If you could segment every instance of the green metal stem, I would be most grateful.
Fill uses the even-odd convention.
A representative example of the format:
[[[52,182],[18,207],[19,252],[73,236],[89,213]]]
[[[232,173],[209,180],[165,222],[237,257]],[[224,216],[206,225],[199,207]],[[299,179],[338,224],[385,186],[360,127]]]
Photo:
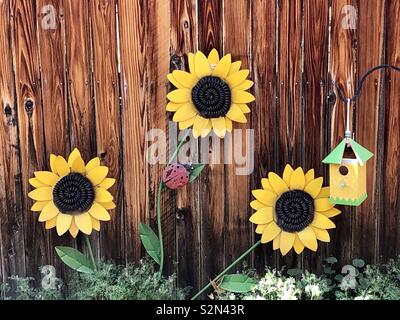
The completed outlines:
[[[94,270],[97,271],[97,266],[94,256],[90,239],[89,240],[89,236],[86,235],[84,236],[85,240],[89,253],[90,258],[92,262]]]
[[[191,298],[191,300],[195,300],[196,299],[208,289],[211,287],[212,283],[212,282],[216,282],[218,280],[223,276],[230,270],[239,262],[242,260],[252,252],[261,242],[261,240],[260,240],[254,244],[248,249],[238,258],[233,262],[225,269],[218,275],[207,285],[200,290],[196,295]]]

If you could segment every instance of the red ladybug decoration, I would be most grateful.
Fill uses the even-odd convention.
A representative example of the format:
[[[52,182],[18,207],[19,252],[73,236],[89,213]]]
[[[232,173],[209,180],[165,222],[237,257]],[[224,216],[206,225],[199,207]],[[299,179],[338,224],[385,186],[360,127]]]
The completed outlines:
[[[166,186],[171,189],[178,189],[184,187],[189,181],[189,172],[185,166],[180,164],[170,164],[164,171],[162,179]]]

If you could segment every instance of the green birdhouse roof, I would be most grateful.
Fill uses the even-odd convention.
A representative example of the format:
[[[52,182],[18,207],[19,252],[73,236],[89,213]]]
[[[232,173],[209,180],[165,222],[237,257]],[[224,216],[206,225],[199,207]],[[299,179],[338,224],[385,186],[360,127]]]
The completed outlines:
[[[349,138],[349,146],[354,153],[360,165],[362,165],[368,161],[374,154],[353,140]],[[325,157],[322,162],[326,164],[341,164],[346,146],[346,137],[332,152]]]

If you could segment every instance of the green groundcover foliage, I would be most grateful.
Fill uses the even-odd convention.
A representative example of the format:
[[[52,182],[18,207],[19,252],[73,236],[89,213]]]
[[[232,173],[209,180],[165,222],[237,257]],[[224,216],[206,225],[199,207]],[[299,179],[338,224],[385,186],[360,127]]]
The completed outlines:
[[[209,293],[209,298],[216,300],[320,300],[400,300],[400,258],[390,260],[387,264],[379,265],[366,265],[362,259],[354,259],[350,265],[339,267],[334,256],[323,260],[323,273],[319,275],[298,269],[289,269],[285,267],[280,270],[267,268],[264,274],[260,275],[245,266],[240,274],[228,275],[213,284],[214,290]],[[164,277],[158,272],[155,263],[149,259],[144,259],[137,265],[117,266],[110,262],[101,262],[98,271],[92,274],[86,274],[71,272],[71,279],[66,283],[55,277],[52,289],[34,288],[34,278],[11,277],[7,283],[2,285],[0,300],[59,300],[63,299],[78,300],[178,300],[189,299],[189,288],[176,288],[176,276]]]

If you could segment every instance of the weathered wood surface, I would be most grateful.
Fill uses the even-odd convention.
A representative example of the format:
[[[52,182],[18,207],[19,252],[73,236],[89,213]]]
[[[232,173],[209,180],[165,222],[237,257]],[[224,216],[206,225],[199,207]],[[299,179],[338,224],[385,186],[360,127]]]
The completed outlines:
[[[174,69],[187,69],[187,54],[199,49],[208,54],[214,47],[222,54],[231,53],[234,60],[241,59],[255,83],[252,91],[256,97],[247,123],[234,128],[254,130],[254,172],[249,176],[237,176],[235,164],[224,164],[223,150],[231,140],[211,140],[206,154],[181,154],[180,159],[196,162],[219,153],[221,163],[208,165],[197,182],[178,192],[166,191],[161,200],[167,273],[177,272],[179,285],[197,287],[219,272],[258,237],[248,219],[250,213],[251,190],[260,187],[260,179],[272,170],[281,173],[286,163],[315,169],[317,174],[327,178],[327,167],[321,164],[322,158],[344,137],[345,105],[333,97],[339,85],[347,98],[353,94],[358,80],[367,69],[382,62],[400,66],[400,0],[302,0],[169,0],[96,0],[86,1],[0,0],[0,46],[2,50],[0,62],[0,277],[3,281],[13,274],[39,276],[38,266],[54,264],[62,276],[65,270],[54,255],[53,246],[60,243],[81,246],[81,241],[73,242],[68,237],[58,238],[54,232],[46,232],[30,209],[32,203],[26,196],[30,189],[28,180],[35,170],[48,168],[49,153],[65,154],[77,146],[86,159],[99,155],[119,182],[113,189],[118,208],[112,212],[112,222],[103,224],[102,231],[94,236],[96,256],[114,259],[119,262],[134,261],[145,254],[138,237],[138,222],[147,221],[154,227],[156,195],[164,164],[148,165],[146,152],[152,140],[147,131],[154,128],[166,131],[166,141],[176,141],[177,131],[168,132],[171,115],[165,112],[166,94],[171,88],[165,76]],[[369,262],[383,261],[400,253],[400,170],[399,153],[400,145],[399,73],[377,71],[367,80],[361,95],[353,106],[352,125],[357,140],[376,154],[368,163],[368,199],[357,209],[342,206],[343,214],[335,219],[338,228],[331,232],[331,244],[320,244],[318,253],[290,254],[283,259],[267,245],[258,249],[247,261],[261,271],[266,266],[298,266],[320,271],[322,259],[332,254],[345,264],[355,257],[365,258]],[[244,154],[249,142],[234,141],[235,146],[242,144]],[[174,147],[172,143],[165,152],[167,158]],[[200,143],[191,139],[191,146]]]

